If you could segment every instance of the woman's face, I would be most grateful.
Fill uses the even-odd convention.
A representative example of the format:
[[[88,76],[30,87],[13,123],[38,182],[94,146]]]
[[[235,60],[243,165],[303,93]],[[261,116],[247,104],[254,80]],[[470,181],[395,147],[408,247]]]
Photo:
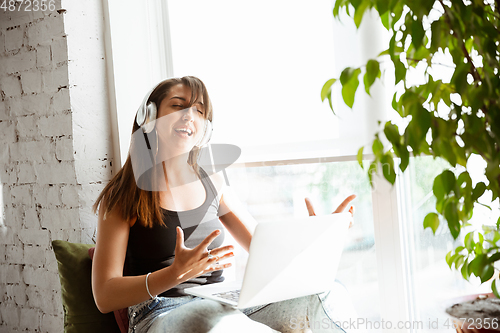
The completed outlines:
[[[156,124],[156,128],[163,147],[172,148],[184,152],[188,152],[201,140],[205,125],[205,118],[204,114],[205,110],[202,96],[190,107],[191,92],[190,88],[179,84],[172,87],[169,93],[162,101],[158,109],[158,114]]]

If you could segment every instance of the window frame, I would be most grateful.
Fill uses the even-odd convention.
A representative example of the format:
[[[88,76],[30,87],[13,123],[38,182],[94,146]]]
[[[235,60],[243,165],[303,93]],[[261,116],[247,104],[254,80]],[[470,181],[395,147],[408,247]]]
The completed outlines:
[[[156,83],[166,78],[173,76],[173,66],[170,42],[170,30],[168,20],[168,5],[166,1],[158,0],[149,0],[144,2],[145,6],[138,6],[137,1],[127,0],[105,0],[103,4],[105,29],[104,38],[106,53],[106,64],[109,94],[109,108],[112,126],[114,158],[113,172],[117,172],[125,162],[130,143],[131,122],[146,93]],[[129,60],[133,60],[133,64],[123,60],[124,55],[134,54]],[[145,35],[149,38],[135,38],[138,34]],[[132,87],[128,86],[129,81],[137,84]],[[145,87],[144,91],[134,87]],[[134,40],[137,44],[132,44],[129,40]],[[126,34],[129,38],[124,38]]]

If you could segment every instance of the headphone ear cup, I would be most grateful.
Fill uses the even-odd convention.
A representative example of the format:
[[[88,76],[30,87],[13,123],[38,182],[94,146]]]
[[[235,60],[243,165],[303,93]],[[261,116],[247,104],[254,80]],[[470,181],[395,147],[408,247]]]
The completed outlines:
[[[139,127],[142,127],[144,124],[145,123],[148,111],[146,106],[144,105],[142,105],[138,110],[136,116],[136,122]]]
[[[149,133],[154,129],[157,113],[157,108],[155,103],[154,102],[149,102],[145,108],[146,112],[146,113],[144,121],[143,128],[144,133]]]
[[[199,147],[201,147],[209,142],[210,139],[212,134],[212,124],[210,120],[206,120],[205,125],[203,137],[197,145]]]
[[[149,102],[147,106],[148,110],[148,114],[149,118],[148,121],[152,121],[156,120],[157,116],[157,108],[155,103],[153,102]]]

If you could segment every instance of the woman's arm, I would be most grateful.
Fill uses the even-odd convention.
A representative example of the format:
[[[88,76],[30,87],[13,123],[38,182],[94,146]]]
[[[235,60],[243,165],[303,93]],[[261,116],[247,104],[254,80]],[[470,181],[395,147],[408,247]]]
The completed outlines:
[[[106,220],[103,219],[103,209],[99,209],[96,247],[92,264],[92,288],[95,301],[98,308],[101,312],[105,313],[130,306],[146,300],[150,297],[146,291],[145,276],[123,277],[123,270],[127,246],[130,227],[135,221],[126,221],[119,216],[117,209],[107,214]],[[168,269],[163,272],[157,272],[162,275],[162,280],[167,281],[174,287],[175,278]],[[156,292],[161,288],[159,283],[153,283],[153,273],[148,279],[151,293]],[[155,278],[161,278],[155,274]],[[151,288],[155,284],[155,289]]]
[[[136,221],[126,221],[119,216],[116,209],[107,215],[104,221],[101,208],[99,212],[96,247],[92,267],[92,288],[95,301],[99,310],[104,313],[127,307],[144,301],[150,298],[146,288],[146,275],[129,277],[123,277],[123,270],[130,227]],[[230,267],[231,264],[215,265],[216,262],[232,256],[230,247],[219,248],[210,252],[214,255],[214,259],[208,259],[206,247],[219,235],[217,231],[213,232],[196,247],[191,249],[185,247],[182,230],[178,227],[174,263],[170,266],[152,273],[148,279],[149,292],[153,295],[157,295],[181,283],[204,273]]]
[[[219,198],[219,219],[237,242],[248,252],[255,227],[257,223],[254,219],[243,206],[236,196],[232,191],[230,187],[224,185],[225,183],[224,177],[219,173],[215,173],[209,176],[217,191]]]
[[[221,216],[219,218],[223,224],[237,242],[238,242],[248,253],[253,232],[257,223],[253,218],[242,206],[237,200],[237,199],[227,187],[220,201],[220,212]]]

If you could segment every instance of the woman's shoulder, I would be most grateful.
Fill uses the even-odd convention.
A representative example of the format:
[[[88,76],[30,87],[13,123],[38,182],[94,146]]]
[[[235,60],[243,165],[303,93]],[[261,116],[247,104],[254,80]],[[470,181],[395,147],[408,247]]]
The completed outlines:
[[[124,216],[124,212],[120,203],[116,203],[111,207],[108,206],[104,200],[99,206],[98,212],[99,222],[104,223],[113,223],[122,224],[127,223],[131,228],[137,220],[137,215],[129,217]]]
[[[212,183],[214,185],[217,196],[220,198],[223,192],[225,186],[225,182],[224,177],[221,172],[218,172],[209,174],[202,169],[200,168],[204,172],[201,172],[203,178],[204,175],[208,177]]]
[[[223,175],[219,173],[212,173],[214,174],[210,175],[210,178],[214,184],[217,188],[221,188],[224,184],[224,179]]]

